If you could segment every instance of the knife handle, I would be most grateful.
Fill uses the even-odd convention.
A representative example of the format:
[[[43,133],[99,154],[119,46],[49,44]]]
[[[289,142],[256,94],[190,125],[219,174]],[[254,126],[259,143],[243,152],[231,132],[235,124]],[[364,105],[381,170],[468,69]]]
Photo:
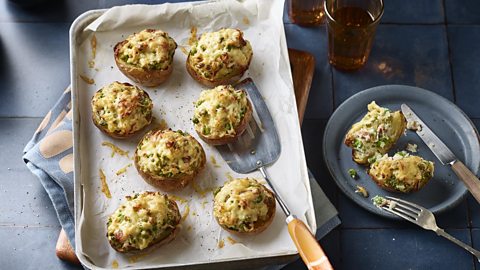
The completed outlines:
[[[456,175],[463,181],[467,188],[477,201],[478,202],[480,203],[480,181],[462,162],[457,160],[457,161],[452,164],[452,168]]]

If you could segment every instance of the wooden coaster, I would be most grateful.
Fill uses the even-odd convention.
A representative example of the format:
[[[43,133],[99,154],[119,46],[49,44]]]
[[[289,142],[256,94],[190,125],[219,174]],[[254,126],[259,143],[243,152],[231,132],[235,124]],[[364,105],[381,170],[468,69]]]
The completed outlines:
[[[313,76],[314,75],[315,63],[314,57],[309,53],[293,49],[289,49],[289,54],[296,100],[300,123],[302,123],[305,110],[307,103],[308,97]],[[62,229],[59,236],[56,247],[56,253],[57,257],[65,261],[75,264],[80,264],[64,230]]]

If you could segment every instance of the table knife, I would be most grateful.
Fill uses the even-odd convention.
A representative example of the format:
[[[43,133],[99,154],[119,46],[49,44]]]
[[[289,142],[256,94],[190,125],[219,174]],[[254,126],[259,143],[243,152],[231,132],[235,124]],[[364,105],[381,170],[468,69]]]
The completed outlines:
[[[413,111],[410,107],[405,104],[401,104],[401,110],[408,122],[417,122],[421,127],[416,130],[416,132],[419,136],[434,154],[443,165],[450,165],[453,171],[464,184],[478,202],[480,203],[480,181],[475,174],[470,171],[453,153],[434,133]]]

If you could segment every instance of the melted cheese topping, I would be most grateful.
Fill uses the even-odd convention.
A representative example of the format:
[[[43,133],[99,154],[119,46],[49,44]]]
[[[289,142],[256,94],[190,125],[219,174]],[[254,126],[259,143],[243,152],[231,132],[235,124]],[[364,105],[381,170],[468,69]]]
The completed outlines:
[[[434,168],[434,163],[417,156],[410,155],[405,152],[400,152],[391,157],[386,155],[374,163],[372,165],[369,171],[369,174],[376,178],[383,185],[401,192],[408,192],[421,189],[433,176]]]
[[[141,250],[146,248],[152,243],[160,240],[169,235],[179,222],[180,218],[178,212],[174,207],[169,206],[170,202],[167,196],[157,192],[147,192],[140,194],[136,194],[132,197],[126,196],[127,201],[122,204],[109,218],[107,224],[107,236],[111,242],[118,248],[129,249],[133,248]]]
[[[253,53],[252,48],[249,42],[243,38],[243,32],[237,29],[222,29],[216,32],[203,33],[200,38],[191,48],[189,57],[190,66],[198,73],[205,78],[210,80],[221,79],[234,76],[240,74],[249,64]]]
[[[389,109],[378,106],[373,100],[368,106],[368,113],[362,118],[360,122],[355,123],[346,135],[346,141],[350,141],[350,145],[355,151],[355,156],[359,159],[369,159],[368,162],[370,163],[374,162],[378,154],[382,155],[388,151],[398,138],[405,130],[398,130],[404,128],[403,122],[403,115],[398,111],[391,113]]]
[[[202,146],[190,135],[181,131],[163,130],[158,130],[147,133],[137,147],[138,164],[141,170],[147,172],[157,175],[167,177],[172,177],[184,174],[190,175],[194,174],[197,170],[204,162],[204,152]]]
[[[167,33],[160,30],[148,29],[129,36],[126,41],[119,50],[119,57],[124,63],[145,69],[162,70],[167,69],[171,64],[173,60],[173,56],[177,45],[175,42]]]
[[[92,99],[92,109],[94,121],[99,125],[109,132],[122,135],[133,133],[141,129],[150,123],[153,105],[152,101],[144,91],[135,86],[128,84],[123,84],[118,82],[114,82],[109,85],[104,87],[95,93]]]
[[[241,122],[247,110],[247,104],[248,102],[245,91],[241,90],[236,90],[231,86],[222,85],[209,90],[202,91],[198,100],[195,104],[194,118],[192,120],[195,126],[195,130],[208,138],[221,138],[227,136],[234,136],[236,133],[236,129]]]
[[[268,192],[264,186],[257,182],[257,180],[249,178],[244,178],[226,182],[224,186],[217,190],[214,196],[214,214],[220,224],[225,226],[233,230],[247,232],[255,230],[254,223],[257,221],[265,221],[269,218],[268,213],[269,208],[266,202],[268,200],[274,200],[272,194]]]

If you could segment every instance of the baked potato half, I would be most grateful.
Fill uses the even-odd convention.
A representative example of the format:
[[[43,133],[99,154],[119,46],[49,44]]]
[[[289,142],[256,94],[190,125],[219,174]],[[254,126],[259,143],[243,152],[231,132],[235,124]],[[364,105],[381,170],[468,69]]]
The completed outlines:
[[[206,160],[206,155],[200,143],[193,137],[187,133],[179,130],[177,131],[156,129],[148,132],[137,145],[134,160],[135,167],[144,180],[148,183],[165,191],[171,191],[181,189],[188,185],[205,166]]]
[[[238,29],[222,29],[216,32],[209,32],[202,34],[198,41],[191,47],[186,63],[186,67],[189,74],[198,82],[208,87],[213,87],[221,85],[233,84],[238,81],[249,67],[253,54],[251,43],[243,38],[243,32]]]
[[[122,73],[133,81],[143,86],[150,87],[158,86],[168,79],[173,70],[172,66],[174,54],[177,47],[176,43],[167,33],[160,30],[150,29],[145,29],[138,33],[131,35],[126,39],[116,44],[114,48],[114,59],[119,69]]]
[[[348,147],[352,148],[352,156],[354,161],[359,164],[370,164],[374,162],[376,158],[388,152],[391,148],[405,131],[406,125],[406,119],[401,111],[392,112],[387,108],[380,107],[373,100],[368,106],[368,112],[360,121],[354,124],[346,134],[344,142]]]
[[[121,253],[135,253],[148,250],[169,242],[174,239],[179,227],[181,217],[176,202],[165,195],[158,192],[145,192],[131,196],[127,196],[125,201],[119,207],[108,219],[107,224],[107,237],[112,248]]]
[[[397,153],[392,157],[388,157],[386,155],[373,163],[368,172],[371,177],[376,183],[380,187],[389,191],[404,193],[414,192],[419,190],[426,185],[433,176],[434,170],[434,163],[418,156],[410,155],[403,151],[398,153]]]
[[[266,229],[272,222],[276,211],[276,201],[273,193],[263,185],[253,178],[240,178],[228,181],[221,187],[217,188],[214,192],[214,205],[213,213],[219,225],[224,229],[231,233],[239,235],[248,235],[260,233]]]
[[[200,138],[209,144],[214,145],[221,145],[230,143],[235,141],[238,137],[242,135],[251,119],[253,110],[250,102],[244,90],[236,90],[230,85],[222,85],[211,89],[202,91],[199,98],[194,104],[195,108],[192,120],[195,129]]]
[[[91,102],[93,122],[97,128],[111,137],[120,139],[129,137],[137,133],[150,124],[152,120],[152,113],[153,103],[147,92],[139,88],[128,83],[113,82],[109,85],[104,87],[96,92],[92,98]]]

